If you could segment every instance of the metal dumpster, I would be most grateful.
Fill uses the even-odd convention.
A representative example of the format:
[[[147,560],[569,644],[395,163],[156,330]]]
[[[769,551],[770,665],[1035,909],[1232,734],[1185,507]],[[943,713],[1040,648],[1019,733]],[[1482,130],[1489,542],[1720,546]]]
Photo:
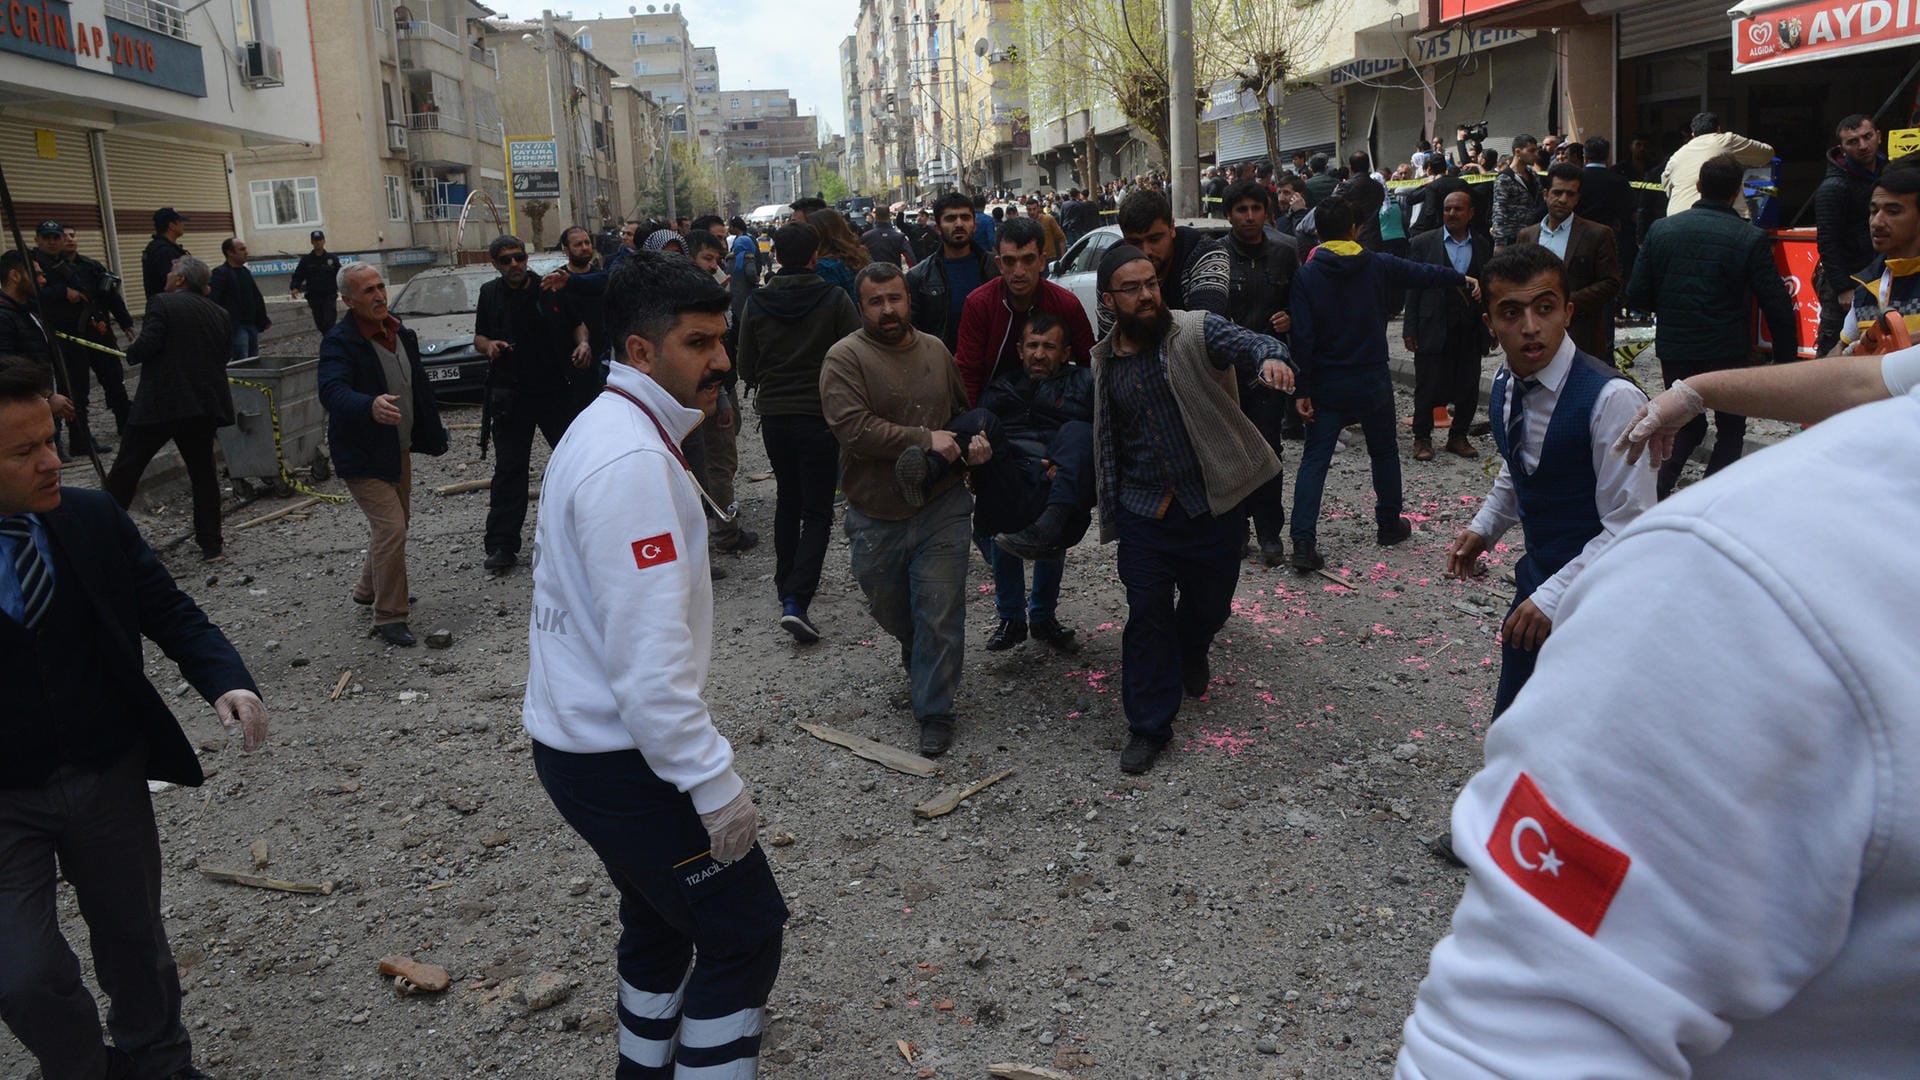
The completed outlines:
[[[218,438],[236,493],[245,494],[253,487],[270,487],[283,496],[292,492],[286,478],[305,469],[315,483],[326,480],[331,472],[325,445],[326,416],[317,395],[317,357],[260,356],[230,363],[227,368],[236,415],[235,424],[218,429]]]

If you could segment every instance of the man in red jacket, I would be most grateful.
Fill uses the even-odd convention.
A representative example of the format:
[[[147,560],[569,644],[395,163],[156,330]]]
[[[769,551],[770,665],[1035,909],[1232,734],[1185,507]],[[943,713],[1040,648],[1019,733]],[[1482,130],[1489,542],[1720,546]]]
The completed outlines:
[[[955,357],[971,406],[978,404],[982,391],[997,374],[1022,370],[1019,347],[1025,323],[1032,312],[1045,312],[1058,318],[1066,325],[1070,363],[1087,364],[1094,338],[1091,325],[1078,299],[1069,290],[1042,279],[1045,234],[1041,225],[1028,216],[1004,221],[996,236],[996,262],[1001,276],[983,284],[968,296],[962,312]]]

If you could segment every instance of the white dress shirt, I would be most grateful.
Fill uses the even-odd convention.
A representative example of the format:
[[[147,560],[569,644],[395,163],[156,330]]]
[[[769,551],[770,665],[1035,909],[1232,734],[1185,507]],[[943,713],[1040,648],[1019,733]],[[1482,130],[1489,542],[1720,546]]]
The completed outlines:
[[[1577,575],[1631,521],[1656,503],[1655,470],[1627,463],[1624,455],[1611,453],[1611,445],[1632,421],[1647,397],[1628,379],[1610,379],[1595,401],[1589,424],[1593,468],[1596,476],[1595,503],[1601,517],[1602,531],[1590,540],[1578,556],[1540,586],[1530,597],[1542,614],[1552,621],[1560,599]],[[1570,337],[1563,337],[1560,347],[1524,397],[1525,432],[1519,458],[1530,473],[1538,467],[1546,434],[1560,394],[1570,374],[1576,350]],[[1485,538],[1489,548],[1520,520],[1518,497],[1508,463],[1503,468],[1469,529]],[[1511,384],[1504,402],[1504,415],[1489,418],[1497,425],[1509,426],[1514,394]],[[1507,368],[1508,375],[1516,382],[1520,379]]]

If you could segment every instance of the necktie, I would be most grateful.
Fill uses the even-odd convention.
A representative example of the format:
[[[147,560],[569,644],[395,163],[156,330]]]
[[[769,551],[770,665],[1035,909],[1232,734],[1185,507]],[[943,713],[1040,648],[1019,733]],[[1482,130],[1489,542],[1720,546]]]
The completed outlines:
[[[1507,441],[1513,466],[1518,472],[1529,472],[1522,463],[1524,443],[1526,434],[1525,399],[1528,391],[1539,386],[1537,379],[1530,378],[1516,382],[1508,404]]]
[[[34,541],[32,523],[24,514],[0,519],[0,536],[14,541],[13,571],[23,599],[21,623],[30,630],[36,628],[50,607],[54,585],[51,573]]]

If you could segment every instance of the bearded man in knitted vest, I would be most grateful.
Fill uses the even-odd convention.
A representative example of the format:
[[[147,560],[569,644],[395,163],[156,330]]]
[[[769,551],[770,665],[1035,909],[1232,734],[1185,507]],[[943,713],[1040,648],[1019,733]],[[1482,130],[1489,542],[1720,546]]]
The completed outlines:
[[[1225,622],[1238,579],[1247,497],[1279,472],[1279,460],[1238,405],[1241,388],[1259,383],[1282,392],[1293,390],[1294,374],[1286,344],[1205,311],[1172,311],[1163,303],[1155,266],[1140,249],[1122,243],[1103,255],[1096,276],[1102,304],[1113,316],[1113,328],[1093,347],[1095,464],[1102,542],[1119,540],[1118,567],[1130,608],[1123,638],[1123,702],[1131,735],[1119,762],[1124,773],[1145,773],[1169,740],[1182,696],[1204,695],[1210,679],[1208,653],[1214,636]]]

